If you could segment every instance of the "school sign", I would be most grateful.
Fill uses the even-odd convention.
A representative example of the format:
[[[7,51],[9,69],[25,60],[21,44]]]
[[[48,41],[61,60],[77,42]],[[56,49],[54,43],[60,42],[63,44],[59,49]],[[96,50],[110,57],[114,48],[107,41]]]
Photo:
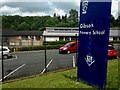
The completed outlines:
[[[78,59],[78,78],[79,80],[83,80],[92,85],[101,88],[105,88],[106,78],[107,67],[108,51],[109,32],[110,27],[110,23],[111,7],[111,1],[109,0],[102,0],[98,1],[94,0],[82,0],[80,4],[80,15],[79,32],[79,36]]]

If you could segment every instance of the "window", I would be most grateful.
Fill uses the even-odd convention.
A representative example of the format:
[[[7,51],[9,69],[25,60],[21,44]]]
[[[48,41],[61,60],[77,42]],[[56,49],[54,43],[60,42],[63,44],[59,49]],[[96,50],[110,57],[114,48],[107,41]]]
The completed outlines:
[[[108,47],[108,50],[114,50],[114,47]]]
[[[22,40],[28,40],[28,36],[22,36]]]
[[[68,41],[70,40],[69,37],[65,37],[65,40]]]
[[[40,36],[36,36],[36,40],[39,41],[40,40]]]
[[[113,40],[117,41],[117,37],[113,37]]]
[[[64,37],[59,37],[59,40],[62,41],[63,41]]]
[[[76,40],[76,37],[71,37],[71,40],[74,41]]]
[[[64,46],[68,47],[72,44],[68,43]]]
[[[3,48],[3,51],[7,51],[7,49],[5,48]]]
[[[73,47],[75,46],[75,43],[74,43],[70,46]]]

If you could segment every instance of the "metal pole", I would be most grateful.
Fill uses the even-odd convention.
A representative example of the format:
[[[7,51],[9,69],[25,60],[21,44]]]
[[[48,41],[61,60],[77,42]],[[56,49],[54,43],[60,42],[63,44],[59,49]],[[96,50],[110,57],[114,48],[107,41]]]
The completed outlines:
[[[45,48],[45,74],[47,71],[47,67],[46,69],[47,63],[47,59],[46,48],[46,36],[44,36]]]
[[[76,46],[77,50],[76,55],[76,64],[77,66],[78,56],[78,47],[76,44]],[[75,34],[76,38],[76,43],[77,44],[77,39],[78,41],[77,37],[77,34]]]
[[[2,63],[2,82],[4,82],[4,68],[3,55],[3,38],[1,34],[1,44],[2,54],[1,55],[2,59],[1,57],[2,61],[1,60]]]

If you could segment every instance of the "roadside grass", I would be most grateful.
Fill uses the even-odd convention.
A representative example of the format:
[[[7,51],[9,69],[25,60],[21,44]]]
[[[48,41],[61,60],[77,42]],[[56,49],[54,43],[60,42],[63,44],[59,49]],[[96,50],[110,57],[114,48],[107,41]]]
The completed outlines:
[[[120,67],[119,68],[120,62],[120,57],[119,59],[109,60],[108,64],[107,75],[107,80],[106,87],[109,88],[120,88],[120,76],[119,78],[120,74],[120,71],[119,73]]]
[[[52,72],[46,73],[48,74],[34,76],[33,78],[21,79],[13,81],[8,83],[6,82],[3,84],[2,85],[3,88],[94,88],[94,89],[96,88],[89,85],[82,81],[78,81],[77,78],[77,69],[75,68],[73,69],[57,72]],[[120,59],[115,59],[113,60],[109,60],[108,63],[108,68],[107,79],[106,88],[119,88],[118,81],[119,83],[119,79],[118,74],[119,74],[118,71],[118,66]]]

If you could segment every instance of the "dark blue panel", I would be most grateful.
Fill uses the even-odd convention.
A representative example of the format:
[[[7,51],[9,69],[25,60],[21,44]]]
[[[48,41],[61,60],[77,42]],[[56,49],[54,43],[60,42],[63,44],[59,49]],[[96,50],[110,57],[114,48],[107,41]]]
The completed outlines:
[[[88,83],[94,86],[101,87],[99,88],[103,88],[105,87],[106,79],[107,65],[108,47],[109,34],[110,22],[111,7],[111,3],[110,0],[107,0],[110,2],[89,2],[89,0],[82,0],[80,7],[80,16],[79,33],[79,45],[78,50],[79,48],[78,57],[78,79],[84,80]]]

